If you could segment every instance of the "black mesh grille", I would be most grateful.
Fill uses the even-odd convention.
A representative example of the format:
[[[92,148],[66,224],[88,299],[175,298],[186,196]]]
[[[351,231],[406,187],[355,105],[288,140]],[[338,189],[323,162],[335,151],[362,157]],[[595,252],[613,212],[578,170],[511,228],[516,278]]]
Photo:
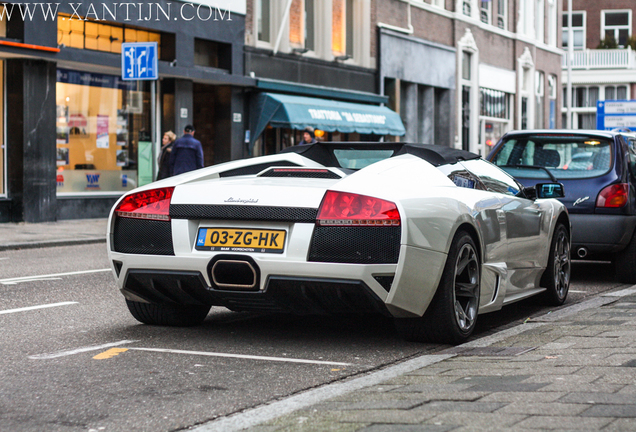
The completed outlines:
[[[309,261],[368,264],[391,263],[397,263],[400,247],[401,227],[326,227],[316,226],[313,236],[309,254]]]
[[[166,255],[174,255],[172,240],[171,225],[170,221],[157,221],[117,217],[115,223],[113,241],[114,250],[117,252],[133,254]]]
[[[176,204],[170,206],[170,217],[178,219],[187,219],[198,220],[205,219],[228,220],[272,221],[293,222],[306,222],[313,223],[316,221],[317,209],[309,208],[297,208],[258,206],[232,205],[200,205]]]
[[[295,168],[279,169],[273,168],[261,174],[261,177],[283,177],[306,178],[329,179],[339,179],[343,177],[331,171],[322,169]]]
[[[276,166],[299,166],[296,164],[291,162],[285,161],[274,161],[274,162],[252,165],[222,172],[220,173],[220,177],[227,177],[245,175],[253,175],[258,173],[269,167]]]

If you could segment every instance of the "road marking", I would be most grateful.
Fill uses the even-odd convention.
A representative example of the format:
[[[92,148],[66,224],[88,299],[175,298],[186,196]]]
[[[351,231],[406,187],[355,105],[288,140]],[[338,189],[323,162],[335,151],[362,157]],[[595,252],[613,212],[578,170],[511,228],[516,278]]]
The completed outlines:
[[[570,290],[569,289],[569,293],[587,293],[588,291],[571,290]]]
[[[0,261],[3,260],[7,260],[10,258],[6,257],[0,257]]]
[[[126,348],[112,348],[108,350],[93,357],[93,359],[100,360],[105,359],[109,359],[118,355],[121,353],[128,351],[128,349]]]
[[[28,356],[29,359],[37,360],[50,359],[82,353],[86,352],[95,351],[116,346],[137,342],[136,340],[123,340],[117,342],[99,345],[83,347],[71,350],[57,352],[55,353],[40,354],[36,355]]]
[[[0,311],[0,314],[5,314],[21,312],[33,310],[63,306],[74,304],[78,304],[78,302],[60,302],[58,303],[40,305],[27,307],[14,309]]]
[[[298,359],[279,357],[245,355],[209,352],[191,351],[154,348],[129,348],[133,350],[155,352],[182,354],[206,356],[231,358],[246,359],[270,361],[310,364],[327,365],[349,366],[353,363],[333,362],[314,360]]]
[[[62,273],[43,275],[12,278],[4,279],[0,279],[0,284],[7,285],[12,285],[23,282],[27,282],[43,280],[54,280],[54,278],[58,278],[64,276],[71,276],[76,275],[98,273],[103,272],[107,272],[111,271],[110,267],[105,269],[101,269],[80,271]]]

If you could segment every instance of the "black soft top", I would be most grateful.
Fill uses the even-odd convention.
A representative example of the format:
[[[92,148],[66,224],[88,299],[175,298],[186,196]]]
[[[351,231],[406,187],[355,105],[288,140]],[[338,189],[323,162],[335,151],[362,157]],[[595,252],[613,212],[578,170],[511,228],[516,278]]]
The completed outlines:
[[[333,152],[334,149],[379,150],[393,150],[392,158],[403,154],[411,154],[420,158],[436,166],[448,164],[453,164],[459,161],[477,159],[481,156],[467,151],[437,145],[402,143],[368,142],[321,142],[313,144],[295,146],[284,149],[279,153],[297,153],[314,161],[328,167],[338,167],[340,166]]]

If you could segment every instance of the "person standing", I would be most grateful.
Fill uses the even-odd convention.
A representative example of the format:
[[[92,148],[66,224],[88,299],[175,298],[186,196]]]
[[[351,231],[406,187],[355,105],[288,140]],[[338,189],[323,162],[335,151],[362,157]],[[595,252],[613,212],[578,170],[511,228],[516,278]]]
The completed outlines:
[[[306,127],[303,132],[303,140],[298,144],[300,145],[304,145],[316,143],[315,134],[314,128],[310,127]]]
[[[186,125],[184,129],[184,135],[174,142],[170,156],[169,166],[171,175],[176,175],[198,169],[203,168],[203,152],[201,143],[194,138],[195,128],[191,125]]]
[[[159,180],[167,178],[170,176],[170,169],[169,164],[170,156],[172,149],[174,143],[176,139],[176,135],[172,131],[168,131],[164,133],[162,140],[162,145],[158,159],[158,163],[159,167],[157,176],[156,180]]]

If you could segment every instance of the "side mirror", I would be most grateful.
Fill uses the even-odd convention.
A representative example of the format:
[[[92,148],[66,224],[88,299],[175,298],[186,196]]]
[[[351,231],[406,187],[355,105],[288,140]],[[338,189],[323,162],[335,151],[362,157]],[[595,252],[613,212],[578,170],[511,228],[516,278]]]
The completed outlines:
[[[536,194],[536,198],[561,198],[565,197],[563,184],[559,183],[540,183],[535,186]]]

